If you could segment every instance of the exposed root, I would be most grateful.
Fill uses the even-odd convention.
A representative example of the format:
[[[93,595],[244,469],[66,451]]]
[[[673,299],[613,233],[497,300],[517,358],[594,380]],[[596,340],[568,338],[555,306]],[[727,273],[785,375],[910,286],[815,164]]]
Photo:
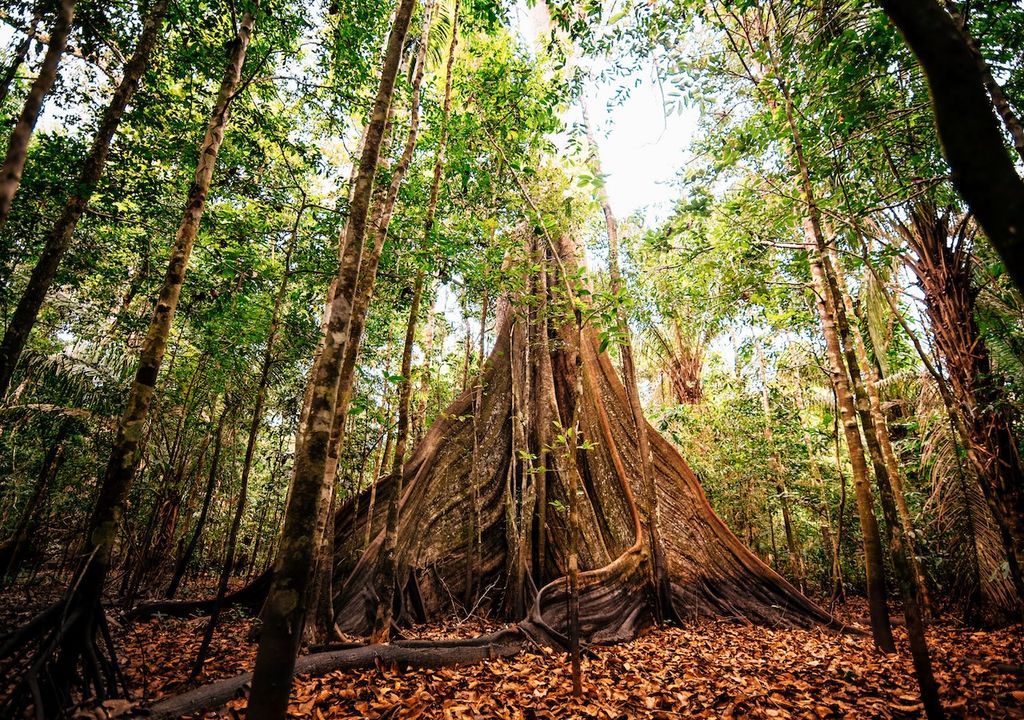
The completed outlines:
[[[115,650],[105,615],[101,607],[82,606],[66,598],[51,605],[25,624],[0,639],[0,676],[12,679],[1,688],[6,696],[0,708],[0,718],[24,717],[27,710],[32,707],[35,717],[41,719],[59,715],[78,698],[91,697],[101,700],[127,693],[127,687],[117,662]]]

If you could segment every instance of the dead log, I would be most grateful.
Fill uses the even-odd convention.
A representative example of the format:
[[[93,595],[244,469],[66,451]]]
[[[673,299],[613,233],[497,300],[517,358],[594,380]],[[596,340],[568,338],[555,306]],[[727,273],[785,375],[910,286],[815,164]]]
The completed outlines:
[[[140,603],[127,615],[130,620],[146,619],[156,615],[163,615],[173,617],[184,617],[209,615],[213,609],[215,597],[197,600],[163,600]],[[253,615],[258,613],[267,595],[272,577],[271,569],[267,569],[245,586],[225,596],[222,602],[222,609],[235,606],[244,608]]]
[[[317,676],[339,670],[366,668],[380,664],[414,668],[462,665],[519,654],[531,645],[527,637],[516,627],[487,635],[465,640],[414,641],[408,643],[374,644],[301,656],[296,662],[295,675]],[[147,716],[156,720],[168,720],[221,706],[242,692],[251,681],[252,673],[245,673],[234,677],[212,683],[158,702],[148,710]]]

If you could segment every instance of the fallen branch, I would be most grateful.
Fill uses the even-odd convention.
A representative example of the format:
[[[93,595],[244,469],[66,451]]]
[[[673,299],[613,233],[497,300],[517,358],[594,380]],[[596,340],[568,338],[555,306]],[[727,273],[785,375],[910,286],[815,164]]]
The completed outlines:
[[[165,600],[140,603],[127,615],[130,620],[146,619],[155,615],[162,615],[174,617],[187,617],[195,615],[209,615],[215,602],[213,598],[199,600]],[[243,606],[254,614],[259,612],[268,592],[273,572],[268,569],[245,586],[225,596],[223,600],[222,609],[238,605]]]
[[[371,667],[379,663],[419,668],[448,666],[470,664],[493,658],[508,657],[521,653],[531,645],[521,630],[513,628],[466,640],[415,641],[410,643],[377,644],[307,655],[297,659],[295,675],[319,676],[333,671]],[[252,673],[245,673],[234,677],[218,681],[160,701],[148,709],[147,716],[156,720],[167,720],[219,707],[238,695],[251,681]]]

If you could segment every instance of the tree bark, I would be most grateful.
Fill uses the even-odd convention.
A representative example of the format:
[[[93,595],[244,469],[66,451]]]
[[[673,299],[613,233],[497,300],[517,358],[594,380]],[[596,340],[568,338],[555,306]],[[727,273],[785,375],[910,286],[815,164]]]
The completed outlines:
[[[30,88],[21,112],[10,136],[5,157],[0,169],[0,229],[6,224],[14,197],[19,187],[31,137],[45,98],[56,80],[58,68],[72,24],[77,0],[60,0],[46,53],[37,75]]]
[[[177,591],[191,562],[205,526],[209,510],[216,486],[218,477],[222,444],[223,429],[229,412],[230,406],[225,402],[214,436],[214,446],[210,468],[199,515],[189,541],[178,560],[170,583],[165,593],[165,598],[169,600],[173,598]]]
[[[13,53],[10,61],[2,79],[0,79],[0,107],[6,101],[11,87],[19,69],[24,62],[26,58],[32,42],[35,38],[42,15],[42,3],[37,3],[33,11],[33,15],[27,31],[24,37],[19,43]]]
[[[399,518],[399,502],[402,492],[402,480],[410,428],[410,414],[412,354],[420,306],[425,280],[425,273],[421,268],[416,275],[402,355],[398,405],[398,420],[391,476],[394,488],[389,501],[385,533],[385,542],[378,572],[379,598],[371,641],[375,643],[385,642],[390,638],[392,621],[392,607],[394,602],[396,586],[399,582],[395,553]]]
[[[47,236],[44,247],[7,327],[0,349],[0,397],[5,396],[18,361],[62,259],[70,246],[75,229],[103,173],[112,140],[121,122],[125,109],[137,89],[154,51],[170,0],[154,0],[146,18],[133,55],[125,67],[123,77],[103,113],[88,155],[82,165],[73,191],[67,198],[64,209]],[[0,201],[0,218],[7,216]]]
[[[876,0],[895,24],[918,59],[928,83],[943,153],[951,168],[953,183],[969,206],[994,247],[1002,258],[1007,270],[1019,289],[1024,290],[1024,185],[1007,150],[976,58],[954,20],[936,0]]]
[[[868,466],[857,420],[857,415],[836,327],[832,302],[810,220],[805,222],[808,252],[817,300],[817,309],[825,338],[832,384],[836,394],[854,477],[854,486],[865,558],[865,571],[872,632],[876,645],[885,652],[894,652],[895,648],[887,608],[882,547],[878,525],[874,513]]]
[[[322,353],[316,367],[307,417],[297,439],[290,500],[285,515],[285,525],[274,569],[274,579],[263,614],[264,623],[255,666],[247,717],[251,720],[279,720],[285,716],[305,615],[307,596],[315,559],[316,525],[336,405],[341,365],[348,342],[348,332],[380,148],[405,40],[416,0],[399,0],[388,42],[378,88],[353,191],[340,266]]]
[[[79,675],[76,666],[81,660],[85,667],[84,682],[101,698],[117,692],[117,673],[111,657],[106,664],[99,661],[95,640],[97,630],[102,631],[108,649],[112,648],[101,604],[101,598],[128,492],[142,456],[147,419],[189,258],[201,220],[215,165],[229,116],[231,102],[238,84],[253,25],[253,15],[245,14],[233,41],[217,97],[200,151],[196,171],[164,279],[140,353],[139,365],[121,417],[107,467],[87,529],[84,557],[65,598],[57,606],[57,617],[66,617],[57,633],[59,647],[50,676],[59,679],[63,686],[54,688],[54,704],[65,704],[69,698],[67,688]],[[22,680],[26,686],[34,682],[31,669]],[[47,663],[45,653],[35,666]],[[58,647],[57,643],[50,643],[50,653]]]
[[[604,215],[609,245],[609,264],[610,290],[615,299],[616,327],[619,338],[619,348],[622,361],[623,383],[629,399],[630,410],[640,449],[642,474],[644,481],[643,503],[649,506],[646,513],[651,519],[648,525],[648,532],[651,536],[652,564],[652,576],[655,592],[655,614],[659,622],[665,617],[676,619],[671,604],[671,595],[664,558],[664,551],[659,533],[657,493],[654,487],[654,474],[645,418],[641,404],[629,325],[621,303],[623,291],[618,249],[618,225],[603,183],[597,186],[597,196]],[[598,148],[585,101],[581,104],[590,148],[590,163],[595,176],[601,178],[601,168]]]

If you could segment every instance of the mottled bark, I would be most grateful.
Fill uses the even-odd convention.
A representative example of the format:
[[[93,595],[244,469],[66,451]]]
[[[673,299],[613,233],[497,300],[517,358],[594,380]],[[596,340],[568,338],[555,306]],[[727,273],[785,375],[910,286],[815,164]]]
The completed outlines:
[[[112,139],[115,135],[127,106],[138,87],[156,45],[170,0],[154,0],[146,18],[133,55],[125,67],[123,77],[102,115],[88,155],[81,166],[76,184],[66,200],[64,209],[47,236],[43,250],[13,313],[0,346],[0,398],[5,395],[17,364],[62,259],[70,246],[74,232],[103,173]],[[0,197],[0,218],[6,217]]]
[[[58,606],[59,614],[67,618],[57,634],[61,644],[51,676],[70,684],[78,674],[76,667],[81,659],[86,669],[84,682],[100,697],[118,693],[117,673],[110,670],[113,660],[101,667],[95,645],[96,633],[101,631],[109,644],[101,598],[126,500],[144,449],[145,430],[158,376],[189,259],[206,203],[218,152],[222,143],[234,93],[238,85],[253,26],[253,15],[245,14],[232,45],[213,110],[199,154],[196,171],[173,247],[167,270],[140,353],[139,365],[119,424],[107,467],[89,523],[84,551],[79,570],[65,598]],[[66,687],[55,687],[54,705],[62,705],[69,700]],[[36,665],[45,663],[47,653],[54,651],[52,643]],[[33,669],[25,675],[25,684],[31,685]]]
[[[315,561],[316,526],[336,405],[341,365],[347,345],[352,305],[355,294],[380,149],[406,35],[409,27],[415,0],[400,0],[389,36],[378,88],[367,129],[346,225],[342,255],[322,353],[316,365],[308,411],[297,438],[293,474],[284,528],[274,567],[274,579],[263,613],[263,628],[255,666],[247,717],[251,720],[280,720],[285,714],[305,617],[307,596]]]
[[[50,34],[47,50],[26,98],[19,116],[9,138],[6,154],[0,169],[0,229],[6,224],[14,197],[19,187],[26,159],[30,140],[45,99],[56,79],[58,69],[72,24],[77,0],[60,0],[57,6],[57,13]]]

